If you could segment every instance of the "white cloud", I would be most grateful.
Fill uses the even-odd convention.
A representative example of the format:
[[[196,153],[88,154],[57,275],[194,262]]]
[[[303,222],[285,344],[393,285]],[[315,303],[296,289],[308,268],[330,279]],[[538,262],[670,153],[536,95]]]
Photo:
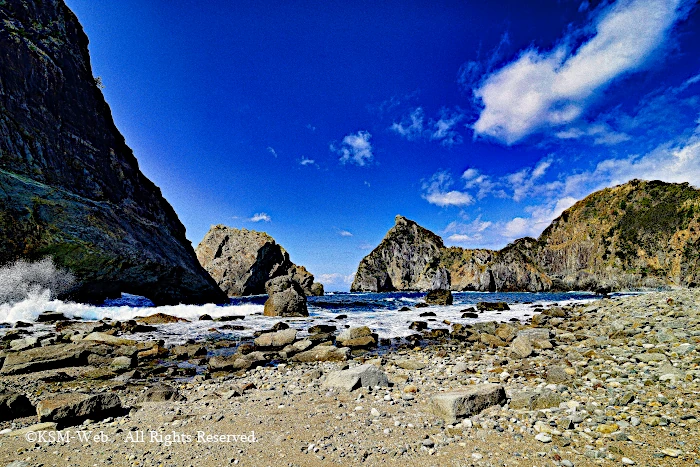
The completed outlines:
[[[315,163],[315,160],[302,156],[302,157],[299,163],[303,166],[312,165],[316,164]]]
[[[531,48],[523,52],[518,59],[484,78],[479,86],[473,90],[476,99],[480,100],[484,107],[473,127],[475,134],[494,138],[511,145],[531,134],[551,128],[560,128],[580,120],[591,102],[600,96],[601,92],[615,80],[648,66],[655,52],[662,48],[672,27],[688,10],[691,0],[622,0],[602,10],[594,20],[592,27],[595,33],[578,48],[574,48],[575,38],[583,35],[587,30],[574,31],[566,35],[557,47],[545,53]]]
[[[262,213],[257,213],[252,216],[249,220],[252,222],[260,222],[262,221],[266,222],[270,222],[271,218],[267,213],[261,212]]]
[[[692,135],[680,143],[667,143],[644,155],[633,155],[625,158],[607,159],[599,162],[593,170],[567,176],[562,180],[563,193],[575,196],[581,196],[604,187],[620,184],[633,179],[659,180],[671,183],[677,183],[688,182],[694,186],[700,187],[700,126]]]
[[[483,232],[490,228],[494,224],[489,221],[482,221],[481,216],[479,216],[470,223],[463,223],[455,221],[452,222],[447,225],[443,232],[445,234],[452,234],[447,237],[448,243],[460,244],[471,243],[471,244],[482,241],[484,238]]]
[[[463,113],[457,111],[451,112],[446,109],[442,109],[440,118],[436,121],[432,123],[433,129],[429,139],[439,141],[444,146],[450,147],[456,144],[460,144],[462,141],[462,137],[455,129],[456,125],[465,117]]]
[[[423,183],[423,188],[424,192],[422,196],[430,203],[441,207],[454,206],[466,206],[474,203],[474,197],[468,193],[454,190],[449,190],[454,183],[449,173],[445,171],[441,171],[434,174],[429,181]]]
[[[527,207],[525,211],[531,214],[527,217],[516,217],[504,224],[502,228],[503,235],[507,240],[512,240],[526,236],[536,237],[540,235],[545,228],[550,225],[553,220],[559,216],[567,209],[577,202],[577,199],[573,197],[565,197],[555,201],[536,206]]]
[[[617,132],[611,129],[609,125],[604,123],[596,123],[594,124],[583,124],[579,126],[573,126],[556,132],[555,136],[560,139],[578,139],[586,137],[591,137],[594,145],[614,145],[631,140],[631,136],[623,132]]]
[[[373,149],[370,142],[371,134],[366,131],[359,131],[356,133],[345,136],[339,148],[335,144],[331,144],[330,150],[340,155],[339,161],[343,164],[349,163],[353,163],[359,166],[364,166],[371,162],[373,158]]]
[[[345,237],[352,237],[353,235],[352,233],[346,230],[339,230],[338,233],[340,236]]]
[[[438,119],[432,119],[428,122],[426,122],[424,111],[422,107],[417,107],[408,115],[404,116],[400,122],[394,122],[389,129],[410,141],[423,140],[437,141],[444,146],[448,147],[462,143],[462,137],[456,130],[457,124],[465,118],[465,115],[459,110],[450,111],[449,109],[443,108]]]
[[[421,107],[417,107],[409,115],[405,117],[399,122],[394,122],[390,128],[393,131],[411,141],[416,140],[422,137],[424,128],[424,112]]]
[[[347,290],[352,283],[355,276],[355,272],[349,275],[345,275],[338,273],[327,273],[325,274],[321,274],[315,277],[316,281],[324,285],[324,289],[327,291],[338,290]]]
[[[506,183],[513,193],[512,198],[516,201],[521,201],[531,195],[535,191],[537,182],[544,176],[548,168],[551,166],[552,162],[548,157],[538,162],[534,168],[525,168],[517,172],[509,174],[505,177]]]
[[[278,156],[274,148],[272,147],[267,147],[268,152],[270,152],[276,159]]]

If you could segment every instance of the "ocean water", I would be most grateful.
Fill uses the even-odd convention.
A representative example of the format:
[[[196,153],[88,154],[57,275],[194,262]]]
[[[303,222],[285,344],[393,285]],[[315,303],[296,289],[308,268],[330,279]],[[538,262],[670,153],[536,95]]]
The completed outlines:
[[[140,340],[163,339],[169,344],[179,344],[191,339],[202,341],[209,339],[222,339],[241,340],[250,338],[255,331],[267,329],[280,320],[299,330],[303,337],[309,327],[318,324],[333,324],[339,329],[349,326],[367,326],[383,338],[406,337],[416,332],[408,328],[412,321],[427,321],[430,329],[449,328],[443,321],[466,324],[487,321],[506,322],[512,318],[523,320],[533,316],[535,307],[567,304],[594,300],[598,296],[587,292],[545,293],[500,293],[454,292],[454,305],[415,308],[416,303],[423,301],[425,294],[416,292],[378,293],[328,293],[323,297],[308,297],[309,317],[299,318],[266,317],[262,315],[266,296],[257,296],[234,298],[226,305],[181,305],[156,307],[146,298],[125,294],[119,299],[107,301],[101,305],[80,304],[52,299],[48,291],[32,293],[25,300],[11,304],[0,304],[0,323],[8,323],[0,329],[1,335],[16,321],[33,322],[42,311],[58,311],[71,318],[87,320],[108,319],[122,321],[150,315],[159,312],[186,319],[191,322],[160,325],[156,332],[134,334],[131,338]],[[493,311],[480,313],[477,318],[461,318],[463,311],[480,301],[505,301],[512,309],[502,312]],[[199,317],[205,314],[215,318],[234,316],[239,318],[231,321],[199,321]],[[35,324],[36,331],[54,329],[49,325]],[[420,317],[425,312],[435,312],[435,317]],[[411,311],[398,311],[403,307],[409,307]],[[337,319],[339,315],[347,315],[345,319]]]

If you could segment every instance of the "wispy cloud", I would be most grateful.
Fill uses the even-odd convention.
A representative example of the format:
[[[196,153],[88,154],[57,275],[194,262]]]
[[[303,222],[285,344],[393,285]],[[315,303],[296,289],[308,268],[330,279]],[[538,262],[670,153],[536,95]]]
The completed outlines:
[[[548,168],[552,165],[552,161],[548,158],[539,161],[533,168],[528,167],[506,176],[505,180],[508,186],[513,193],[512,197],[514,201],[521,201],[531,194],[537,183],[545,174]]]
[[[484,238],[483,232],[494,224],[490,221],[482,221],[481,216],[468,223],[453,221],[443,231],[444,234],[449,235],[446,239],[448,243],[457,244],[473,244],[482,241]]]
[[[299,162],[300,165],[304,166],[315,165],[315,160],[302,156],[302,157]]]
[[[676,22],[683,18],[693,3],[689,0],[632,0],[618,2],[599,11],[590,28],[596,32],[579,47],[574,47],[575,39],[584,35],[587,29],[569,32],[553,50],[544,52],[533,49],[525,50],[517,60],[486,76],[474,90],[474,96],[484,106],[473,128],[476,135],[490,137],[509,145],[519,142],[531,134],[552,129],[559,131],[569,125],[579,122],[588,108],[613,81],[648,67],[657,53],[665,48],[669,33]]]
[[[341,164],[352,163],[360,166],[364,166],[370,163],[373,159],[373,149],[370,141],[371,137],[370,133],[366,131],[358,131],[357,133],[348,135],[343,138],[342,143],[338,146],[334,143],[330,145],[330,150],[340,155],[339,160]]]
[[[474,197],[468,193],[450,189],[455,184],[450,174],[446,171],[439,171],[432,176],[429,180],[422,184],[423,192],[422,197],[430,203],[441,207],[456,206],[466,206],[474,203]]]
[[[278,157],[278,155],[274,148],[270,146],[268,148],[267,146],[267,151],[271,154],[276,158]]]
[[[434,119],[426,120],[425,113],[422,107],[417,107],[408,114],[404,116],[397,122],[393,123],[388,129],[410,141],[422,140],[429,141],[437,141],[444,146],[448,147],[462,143],[462,137],[456,129],[459,122],[465,118],[464,113],[459,110],[450,110],[446,108],[442,109],[438,118]]]
[[[400,122],[394,122],[389,129],[410,141],[417,140],[423,136],[425,115],[422,107],[417,107],[408,115],[402,118]]]
[[[252,216],[249,220],[252,222],[269,222],[271,221],[271,217],[266,213],[264,212],[260,212],[262,213],[257,213]]]
[[[310,124],[307,124],[306,127],[308,130],[312,132],[312,133],[316,131],[317,128],[314,126]]]
[[[358,249],[363,250],[373,250],[375,247],[376,246],[369,243],[362,243],[358,245]]]
[[[352,237],[353,235],[352,233],[346,230],[338,230],[338,234],[343,237]]]

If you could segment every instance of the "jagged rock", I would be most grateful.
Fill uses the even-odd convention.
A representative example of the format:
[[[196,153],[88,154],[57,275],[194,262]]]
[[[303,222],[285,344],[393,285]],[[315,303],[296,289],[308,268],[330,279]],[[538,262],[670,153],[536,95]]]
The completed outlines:
[[[97,301],[126,292],[147,297],[157,305],[184,303],[226,302],[226,297],[199,264],[179,219],[160,191],[139,169],[137,160],[114,124],[110,110],[93,76],[88,49],[88,40],[76,17],[63,1],[5,0],[0,11],[0,49],[3,53],[0,75],[3,99],[0,123],[0,265],[23,257],[33,261],[51,255],[56,265],[73,273],[78,281],[65,295],[80,301]]]
[[[625,184],[595,192],[566,210],[545,229],[538,239],[520,238],[499,251],[479,249],[445,248],[439,236],[398,215],[396,226],[391,229],[380,245],[361,261],[351,291],[425,290],[428,282],[442,282],[439,287],[456,291],[525,291],[588,290],[606,293],[615,290],[639,287],[692,286],[700,285],[700,207],[700,191],[686,183],[677,184],[654,181],[633,180]]]
[[[306,295],[323,295],[323,285],[314,282],[314,276],[303,267],[293,264],[284,248],[277,244],[273,238],[264,232],[230,228],[222,225],[217,225],[211,227],[196,249],[197,259],[210,274],[221,288],[229,296],[255,295],[266,293],[266,283],[275,277],[287,276],[299,285]]]
[[[55,422],[60,427],[75,425],[87,419],[98,420],[115,415],[120,415],[123,410],[119,397],[113,393],[89,395],[73,392],[51,396],[40,401],[36,407],[39,422]]]
[[[297,354],[290,360],[295,361],[302,362],[329,361],[346,361],[348,358],[350,353],[350,349],[346,347],[344,348],[337,348],[334,346],[324,345],[322,346],[317,346],[309,350],[304,351]]]
[[[329,373],[323,385],[324,388],[340,388],[348,391],[352,391],[360,387],[387,387],[389,383],[388,379],[384,371],[375,365],[369,364],[365,364],[348,369]]]
[[[34,407],[26,396],[9,390],[2,390],[0,393],[0,421],[12,420],[18,418],[27,417],[35,414],[36,412]]]
[[[490,406],[506,404],[506,394],[502,385],[490,383],[486,383],[473,386],[463,390],[440,393],[433,395],[430,401],[429,407],[433,414],[444,419],[445,423],[452,424],[462,418],[469,417],[477,414]]]
[[[424,290],[449,289],[449,276],[446,270],[438,266],[441,251],[444,246],[441,238],[428,230],[402,216],[396,216],[394,226],[389,231],[378,247],[376,248],[360,262],[355,278],[351,287],[351,291],[369,291],[378,292],[400,290]]]
[[[308,311],[306,298],[301,287],[287,276],[282,276],[269,280],[266,287],[269,297],[266,301],[264,307],[264,316],[308,316]]]
[[[426,303],[434,305],[451,305],[453,302],[453,298],[452,293],[448,290],[435,290],[428,292],[425,299]]]

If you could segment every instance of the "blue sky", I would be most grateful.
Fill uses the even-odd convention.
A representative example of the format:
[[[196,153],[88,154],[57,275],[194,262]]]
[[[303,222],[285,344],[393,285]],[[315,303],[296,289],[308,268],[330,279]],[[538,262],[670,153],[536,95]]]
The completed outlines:
[[[88,34],[94,74],[102,78],[115,121],[139,160],[143,172],[157,184],[178,213],[195,247],[213,223],[266,231],[288,250],[293,261],[306,266],[330,290],[346,290],[359,261],[381,240],[399,213],[442,235],[448,245],[499,248],[524,235],[536,236],[563,210],[596,189],[638,178],[700,184],[700,14],[691,0],[450,2],[372,1],[118,1],[67,0]]]

